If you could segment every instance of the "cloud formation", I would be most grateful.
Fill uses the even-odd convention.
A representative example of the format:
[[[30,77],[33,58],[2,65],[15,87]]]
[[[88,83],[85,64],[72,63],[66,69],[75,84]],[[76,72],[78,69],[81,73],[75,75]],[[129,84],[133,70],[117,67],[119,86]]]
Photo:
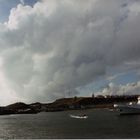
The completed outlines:
[[[98,95],[98,94],[103,95],[139,95],[140,87],[140,82],[135,82],[137,83],[129,83],[125,85],[116,85],[113,83],[109,83],[109,85],[100,92],[95,93]]]
[[[134,69],[133,65],[140,59],[140,30],[139,26],[140,20],[140,1],[118,0],[109,0],[105,1],[99,0],[60,0],[62,1],[54,0],[43,0],[37,2],[33,7],[26,5],[19,4],[11,10],[8,21],[4,23],[0,23],[0,56],[2,63],[0,71],[5,79],[7,87],[15,93],[17,97],[26,101],[43,101],[41,102],[51,101],[57,98],[67,96],[67,94],[74,95],[79,94],[77,88],[84,86],[94,81],[97,77],[105,76],[108,71],[114,68],[120,68],[119,72],[129,69]],[[139,70],[139,65],[137,65],[137,69]],[[66,92],[69,90],[70,88],[70,92]]]

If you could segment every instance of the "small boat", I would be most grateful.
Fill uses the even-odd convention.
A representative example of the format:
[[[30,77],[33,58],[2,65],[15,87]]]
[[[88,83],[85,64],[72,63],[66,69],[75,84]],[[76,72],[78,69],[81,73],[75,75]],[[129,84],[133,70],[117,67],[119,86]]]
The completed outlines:
[[[118,109],[116,110],[119,111],[120,115],[129,115],[136,114],[140,114],[140,97],[138,97],[138,102],[137,103],[133,103],[131,102],[128,104],[114,104],[114,108]]]
[[[85,115],[70,115],[70,117],[78,119],[87,119],[88,117],[88,116],[84,114]]]

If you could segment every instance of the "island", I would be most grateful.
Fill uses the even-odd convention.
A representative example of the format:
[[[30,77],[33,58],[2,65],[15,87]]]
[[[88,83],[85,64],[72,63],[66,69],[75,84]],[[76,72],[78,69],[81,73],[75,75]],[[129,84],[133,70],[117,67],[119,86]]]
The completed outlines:
[[[108,108],[112,109],[114,104],[119,103],[137,102],[137,99],[139,95],[131,95],[123,96],[125,95],[117,96],[119,95],[113,96],[105,96],[99,95],[95,97],[94,96],[90,97],[77,97],[77,96],[69,98],[64,98],[58,99],[55,101],[51,103],[42,103],[38,102],[30,104],[26,104],[21,102],[16,102],[18,103],[11,104],[7,106],[1,106],[0,109],[0,115],[18,114],[35,114],[41,112],[50,112],[59,111],[76,110],[86,109],[95,108]]]

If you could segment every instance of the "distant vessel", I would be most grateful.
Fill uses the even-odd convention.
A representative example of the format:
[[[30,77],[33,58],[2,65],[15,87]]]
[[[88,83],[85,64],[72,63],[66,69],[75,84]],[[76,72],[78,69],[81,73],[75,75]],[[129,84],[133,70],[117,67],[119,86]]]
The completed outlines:
[[[87,119],[88,117],[88,116],[84,114],[85,115],[70,115],[70,117],[80,119]]]
[[[131,103],[127,104],[123,105],[125,104],[114,104],[114,108],[115,108],[119,111],[120,115],[127,115],[131,114],[129,115],[134,114],[140,114],[140,97],[138,97],[138,102],[136,103],[129,102]]]

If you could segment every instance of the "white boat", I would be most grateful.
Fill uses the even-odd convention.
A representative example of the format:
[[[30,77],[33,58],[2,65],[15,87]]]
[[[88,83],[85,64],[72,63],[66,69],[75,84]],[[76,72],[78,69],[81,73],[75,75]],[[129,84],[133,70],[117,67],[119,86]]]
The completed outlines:
[[[133,103],[131,102],[128,104],[114,104],[114,108],[115,108],[119,111],[120,115],[127,115],[131,114],[129,115],[134,114],[140,114],[140,97],[138,97],[138,102],[137,103]]]
[[[89,117],[86,115],[70,115],[70,117],[78,119],[87,119]]]

